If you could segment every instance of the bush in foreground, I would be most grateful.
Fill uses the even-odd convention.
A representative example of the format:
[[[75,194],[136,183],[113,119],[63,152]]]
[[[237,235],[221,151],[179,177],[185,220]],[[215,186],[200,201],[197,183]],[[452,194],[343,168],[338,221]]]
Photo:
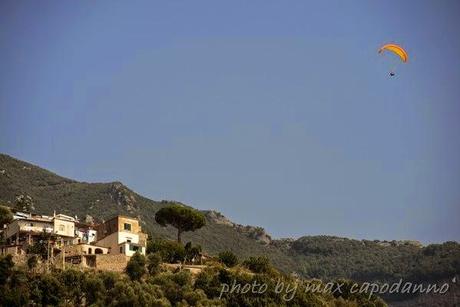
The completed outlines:
[[[133,256],[131,266],[136,274],[129,276],[123,273],[83,271],[70,269],[64,270],[55,270],[48,273],[36,274],[28,272],[26,268],[11,265],[11,257],[0,257],[0,267],[2,271],[2,278],[0,282],[0,306],[249,306],[359,306],[378,307],[385,306],[381,300],[375,297],[367,300],[367,295],[351,295],[335,296],[331,294],[313,293],[306,293],[300,290],[288,296],[288,300],[274,290],[279,279],[286,284],[305,283],[298,281],[273,270],[268,273],[249,273],[236,269],[228,269],[210,266],[205,269],[194,278],[189,271],[181,271],[177,273],[163,272],[153,275],[143,274],[138,268],[143,263],[146,267],[145,258]],[[242,285],[263,284],[268,285],[266,291],[259,293],[250,291],[243,294],[236,292],[222,292],[224,285],[232,285],[233,283]]]
[[[141,253],[136,252],[130,259],[128,263],[127,262],[126,271],[127,275],[132,279],[130,280],[140,280],[142,277],[146,272],[146,260],[145,256],[140,254]]]

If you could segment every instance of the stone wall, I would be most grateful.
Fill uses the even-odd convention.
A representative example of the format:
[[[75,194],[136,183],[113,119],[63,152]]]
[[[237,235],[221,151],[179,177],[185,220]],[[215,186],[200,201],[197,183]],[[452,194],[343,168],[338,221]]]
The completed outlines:
[[[176,271],[187,270],[193,275],[196,275],[203,271],[207,266],[205,265],[188,265],[164,263],[163,262],[162,267],[169,271],[176,272]]]
[[[112,254],[107,254],[105,255],[95,255],[96,257],[96,269],[99,270],[109,271],[122,272],[124,271],[128,262],[130,258],[130,257],[126,256],[122,254],[110,255]]]

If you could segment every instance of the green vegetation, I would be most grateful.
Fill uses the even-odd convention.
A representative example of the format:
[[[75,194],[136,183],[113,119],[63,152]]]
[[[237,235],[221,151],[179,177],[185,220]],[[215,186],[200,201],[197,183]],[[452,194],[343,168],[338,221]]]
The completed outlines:
[[[169,205],[171,206],[164,207],[157,211],[155,215],[155,221],[162,226],[171,225],[177,229],[177,241],[181,243],[181,236],[182,232],[193,231],[202,228],[206,224],[206,220],[204,215],[200,212],[194,209],[180,205]]]
[[[408,241],[399,241],[385,242],[365,240],[361,241],[335,237],[323,236],[304,237],[289,243],[278,242],[277,246],[304,265],[300,271],[303,277],[318,278],[325,280],[339,278],[346,278],[361,281],[382,281],[392,282],[401,279],[415,282],[440,280],[444,278],[451,278],[460,272],[460,244],[453,242],[448,242],[441,244],[433,244],[426,247],[421,247],[416,243]]]
[[[13,215],[8,207],[0,205],[0,230],[5,228],[3,226],[11,222],[13,218]],[[0,235],[0,245],[3,244],[4,244],[4,237]]]
[[[225,266],[229,267],[233,267],[238,264],[238,258],[235,254],[230,251],[224,251],[220,253],[219,253],[218,257],[220,262],[222,262]]]
[[[196,231],[182,233],[182,241],[192,242],[195,247],[201,246],[204,252],[210,255],[217,255],[225,250],[234,254],[240,259],[263,256],[267,257],[276,268],[288,274],[294,272],[303,277],[327,280],[342,278],[364,281],[391,281],[400,279],[426,282],[450,278],[460,274],[460,245],[454,241],[422,247],[411,242],[383,242],[363,240],[355,240],[326,236],[303,237],[296,240],[275,240],[268,244],[263,244],[254,238],[253,231],[248,235],[242,227],[236,228],[206,216],[206,225]],[[143,229],[152,239],[148,244],[148,252],[158,252],[164,261],[173,263],[184,260],[186,256],[185,246],[166,239],[177,239],[177,230],[171,226],[163,227],[155,221],[155,215],[162,208],[181,204],[171,201],[154,201],[137,194],[119,182],[105,183],[86,183],[67,179],[35,166],[4,155],[0,154],[0,203],[10,207],[14,207],[17,195],[26,195],[31,197],[36,213],[51,214],[55,211],[73,216],[77,215],[82,219],[88,216],[98,219],[106,219],[118,214],[140,217]],[[0,218],[4,211],[0,209]]]
[[[382,300],[374,296],[368,299],[366,294],[361,295],[346,293],[339,295],[332,293],[306,293],[300,290],[287,296],[275,292],[275,286],[278,280],[295,286],[297,282],[301,286],[311,282],[309,281],[296,281],[274,270],[269,274],[256,274],[245,272],[240,268],[228,270],[218,266],[210,266],[196,276],[192,276],[188,271],[180,271],[175,273],[163,270],[156,270],[150,273],[142,267],[144,260],[136,256],[132,257],[130,262],[136,267],[134,275],[120,273],[87,271],[83,271],[71,269],[37,273],[29,272],[27,268],[15,266],[10,257],[0,257],[0,306],[249,306],[354,306],[364,306],[375,307],[386,306]],[[267,285],[265,291],[231,292],[224,289],[233,283],[243,285]]]
[[[51,239],[51,234],[44,232],[43,232],[35,244],[28,246],[27,253],[29,254],[33,254],[39,256],[43,260],[48,259],[49,249],[48,244],[50,237]]]
[[[0,225],[1,229],[3,229],[3,225],[7,224],[11,222],[13,218],[13,215],[8,207],[0,205]]]
[[[153,275],[159,272],[160,270],[160,266],[162,262],[162,258],[160,254],[158,253],[152,253],[147,255],[147,270],[149,274]]]
[[[146,260],[145,256],[140,254],[141,253],[136,252],[130,259],[128,263],[127,262],[126,271],[127,275],[129,276],[131,280],[140,280],[142,276],[146,273]]]
[[[159,239],[155,239],[153,240],[149,240],[147,244],[147,253],[154,253],[158,255],[164,262],[173,263],[184,262],[191,263],[197,260],[202,251],[201,246],[197,245],[193,246],[191,242],[188,242],[185,246],[181,243],[176,241]]]
[[[184,261],[189,262],[189,263],[194,261],[194,260],[198,258],[202,251],[202,249],[200,245],[193,246],[191,242],[187,242],[187,243],[184,247],[185,254],[184,259]]]
[[[28,195],[32,197],[35,208],[34,212],[51,215],[54,211],[72,216],[76,215],[83,220],[87,217],[92,217],[96,223],[103,219],[107,220],[115,215],[120,214],[139,217],[143,230],[149,233],[149,237],[165,239],[177,239],[177,231],[171,226],[163,227],[155,221],[155,215],[158,210],[167,206],[180,204],[173,201],[156,201],[148,199],[134,192],[119,182],[101,183],[93,183],[79,182],[65,178],[31,164],[0,154],[0,203],[10,207],[14,206],[17,195]],[[247,234],[228,225],[216,223],[207,217],[205,226],[193,232],[185,232],[182,236],[182,241],[200,245],[205,253],[216,256],[220,251],[228,250],[233,252],[242,258],[254,255],[267,255],[276,266],[284,271],[289,272],[295,270],[295,262],[274,247],[261,244]]]
[[[9,278],[12,272],[12,268],[14,267],[14,263],[11,255],[6,255],[5,257],[1,257],[0,255],[0,285],[5,283]]]
[[[180,243],[176,241],[159,239],[158,239],[148,241],[147,246],[147,253],[158,253],[161,257],[164,262],[173,263],[180,262],[184,261],[185,255],[185,250],[184,246]]]
[[[33,255],[29,257],[27,261],[27,266],[29,270],[31,270],[35,269],[38,263],[38,257],[35,255]]]
[[[34,208],[33,200],[31,196],[27,195],[21,195],[23,194],[19,195],[18,195],[15,200],[15,205],[14,207],[16,210],[28,212],[32,211]]]
[[[270,262],[268,258],[263,256],[258,256],[260,257],[251,257],[243,262],[243,265],[255,273],[269,273],[271,269],[271,267]]]

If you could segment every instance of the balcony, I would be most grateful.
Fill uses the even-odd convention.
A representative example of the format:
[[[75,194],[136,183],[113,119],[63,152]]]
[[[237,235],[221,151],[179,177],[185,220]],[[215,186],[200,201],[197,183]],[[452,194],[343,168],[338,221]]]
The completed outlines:
[[[30,226],[22,226],[20,229],[20,231],[25,232],[42,233],[44,232],[49,233],[53,233],[53,227],[48,227]]]

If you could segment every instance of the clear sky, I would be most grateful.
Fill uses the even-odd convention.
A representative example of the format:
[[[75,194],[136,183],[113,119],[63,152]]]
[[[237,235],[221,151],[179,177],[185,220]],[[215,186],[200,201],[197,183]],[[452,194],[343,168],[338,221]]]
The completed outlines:
[[[0,152],[34,163],[65,176],[88,182],[121,181],[137,192],[154,199],[175,199],[202,209],[217,209],[238,223],[262,226],[276,237],[324,234],[373,239],[416,239],[425,242],[460,240],[460,1],[107,1],[4,1],[0,3]],[[377,55],[378,46],[387,42],[398,42],[409,51],[409,63],[399,66],[395,78],[388,77],[391,59]]]

